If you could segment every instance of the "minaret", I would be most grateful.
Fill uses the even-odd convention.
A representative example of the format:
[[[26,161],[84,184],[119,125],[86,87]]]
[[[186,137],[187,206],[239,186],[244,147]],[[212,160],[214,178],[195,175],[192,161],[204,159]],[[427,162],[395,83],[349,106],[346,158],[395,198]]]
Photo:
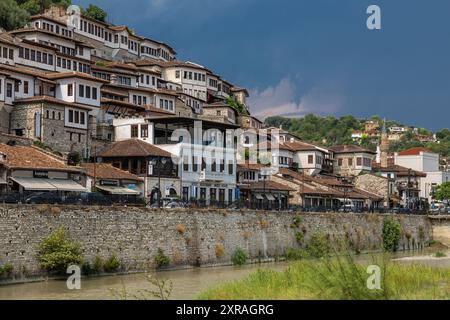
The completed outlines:
[[[381,154],[380,158],[381,162],[381,167],[385,168],[386,167],[388,166],[388,158],[389,142],[386,127],[386,120],[384,119],[382,131],[381,136],[381,143],[380,148]]]

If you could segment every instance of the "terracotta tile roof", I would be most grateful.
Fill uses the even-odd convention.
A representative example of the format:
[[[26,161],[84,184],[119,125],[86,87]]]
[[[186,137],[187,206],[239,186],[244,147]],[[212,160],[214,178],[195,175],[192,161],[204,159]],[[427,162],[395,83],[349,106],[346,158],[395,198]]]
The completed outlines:
[[[129,139],[124,141],[116,142],[98,153],[94,156],[107,158],[122,157],[145,157],[152,156],[171,157],[172,154],[156,146],[143,141],[138,139]]]
[[[64,162],[50,156],[33,147],[23,146],[11,146],[4,144],[0,144],[0,152],[6,156],[6,160],[2,164],[8,168],[13,169],[24,169],[47,170],[74,172],[80,172],[80,168],[67,166]]]
[[[128,172],[115,167],[110,164],[106,163],[86,163],[81,166],[86,170],[86,175],[93,177],[95,174],[96,179],[102,179],[123,180],[131,180],[138,181],[143,179]]]
[[[262,190],[264,189],[268,191],[270,190],[285,191],[295,191],[295,190],[289,187],[279,183],[269,180],[265,181],[261,181],[253,183],[248,184],[249,188],[249,189],[256,190]]]
[[[40,102],[52,103],[55,104],[67,106],[83,109],[90,110],[94,108],[87,105],[78,104],[64,101],[53,97],[47,96],[35,96],[33,97],[27,98],[15,99],[14,104],[18,104],[18,105],[22,104]]]
[[[374,172],[389,172],[396,173],[396,175],[401,177],[403,176],[407,176],[411,173],[411,176],[424,177],[426,177],[426,173],[418,171],[413,170],[399,165],[391,165],[387,167],[383,167],[382,168],[380,164],[375,163],[375,166],[371,167]]]
[[[263,168],[268,166],[258,163],[251,163],[245,162],[247,163],[238,163],[237,166],[238,170],[243,171],[249,171],[247,170],[254,171],[259,171]]]
[[[375,154],[377,153],[367,149],[366,149],[356,145],[341,145],[337,146],[333,146],[328,148],[330,150],[334,152],[335,153],[366,153]]]
[[[44,72],[38,71],[38,70],[20,66],[15,65],[15,66],[6,65],[4,64],[0,64],[0,70],[7,70],[16,73],[29,75],[39,77],[46,78],[47,74]]]
[[[146,109],[144,106],[138,105],[124,101],[111,99],[107,98],[101,98],[101,103],[104,104],[109,104],[121,106],[126,107],[131,109],[135,109],[140,111],[144,111]]]
[[[417,148],[413,148],[402,151],[398,153],[401,156],[416,155],[420,155],[421,152],[428,153],[432,152],[432,151],[426,148],[422,147],[415,147]]]
[[[320,150],[314,145],[303,142],[297,141],[293,141],[295,142],[284,142],[283,144],[291,148],[292,150],[297,151],[311,151]]]
[[[46,75],[47,78],[53,80],[69,78],[80,78],[91,81],[105,83],[109,83],[109,81],[98,78],[85,73],[76,72],[72,71],[73,72],[60,72],[49,74]]]

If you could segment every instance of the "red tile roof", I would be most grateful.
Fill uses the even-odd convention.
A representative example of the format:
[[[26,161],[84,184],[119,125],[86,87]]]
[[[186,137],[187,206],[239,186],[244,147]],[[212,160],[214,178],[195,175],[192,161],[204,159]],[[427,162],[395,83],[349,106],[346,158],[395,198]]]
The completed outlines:
[[[152,156],[171,157],[172,154],[156,146],[143,141],[138,139],[129,139],[124,141],[116,142],[105,149],[97,153],[95,156],[100,157],[110,158],[119,157],[145,157]]]
[[[12,169],[24,169],[47,170],[75,172],[79,172],[81,168],[67,166],[64,162],[50,156],[45,153],[38,150],[37,148],[25,146],[11,146],[4,144],[0,144],[0,152],[6,156],[5,162],[0,162],[6,167]]]
[[[377,153],[367,149],[366,149],[356,145],[337,145],[339,146],[334,146],[327,148],[330,150],[334,152],[335,153],[366,153],[375,154]]]
[[[399,152],[400,157],[401,156],[414,155],[420,155],[421,152],[428,153],[432,151],[428,149],[423,147],[416,147],[414,148],[409,149]]]
[[[93,177],[95,176],[96,179],[101,179],[122,180],[129,180],[138,181],[143,179],[128,172],[112,166],[111,164],[103,163],[86,163],[81,166],[86,170],[86,175]]]
[[[265,181],[261,181],[249,184],[249,189],[256,190],[262,190],[264,189],[268,191],[270,190],[285,191],[295,191],[295,190],[282,184],[272,181],[269,180]]]

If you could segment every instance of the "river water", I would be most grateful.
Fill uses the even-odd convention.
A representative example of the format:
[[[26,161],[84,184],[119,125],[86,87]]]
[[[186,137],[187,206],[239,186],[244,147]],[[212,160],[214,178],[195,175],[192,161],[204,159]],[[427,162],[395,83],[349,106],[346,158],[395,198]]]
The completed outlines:
[[[132,274],[128,275],[111,276],[82,279],[80,290],[67,290],[66,281],[60,280],[52,280],[41,282],[0,286],[0,300],[41,299],[59,300],[70,299],[94,299],[98,300],[109,299],[117,299],[112,291],[118,292],[125,288],[128,293],[136,293],[140,290],[152,287],[145,279],[145,274]],[[173,289],[170,299],[195,299],[203,290],[220,283],[241,279],[258,269],[265,268],[280,271],[286,268],[290,262],[275,262],[238,267],[231,266],[208,268],[200,268],[158,272],[153,274],[160,279],[169,279],[173,285]],[[416,262],[438,267],[450,267],[450,251],[446,258],[436,259],[431,257],[430,252],[424,251],[417,253],[400,253],[394,258],[403,263]],[[368,258],[367,254],[357,258],[363,260]]]

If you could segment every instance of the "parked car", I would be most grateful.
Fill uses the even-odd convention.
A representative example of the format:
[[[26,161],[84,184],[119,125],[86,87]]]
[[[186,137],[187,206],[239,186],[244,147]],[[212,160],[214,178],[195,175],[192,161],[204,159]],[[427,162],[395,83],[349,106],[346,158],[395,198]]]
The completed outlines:
[[[37,192],[29,195],[24,198],[23,202],[27,204],[54,204],[61,203],[61,196],[56,192]]]
[[[339,212],[352,212],[356,211],[356,208],[354,204],[346,204],[342,206],[341,206],[339,210]]]

